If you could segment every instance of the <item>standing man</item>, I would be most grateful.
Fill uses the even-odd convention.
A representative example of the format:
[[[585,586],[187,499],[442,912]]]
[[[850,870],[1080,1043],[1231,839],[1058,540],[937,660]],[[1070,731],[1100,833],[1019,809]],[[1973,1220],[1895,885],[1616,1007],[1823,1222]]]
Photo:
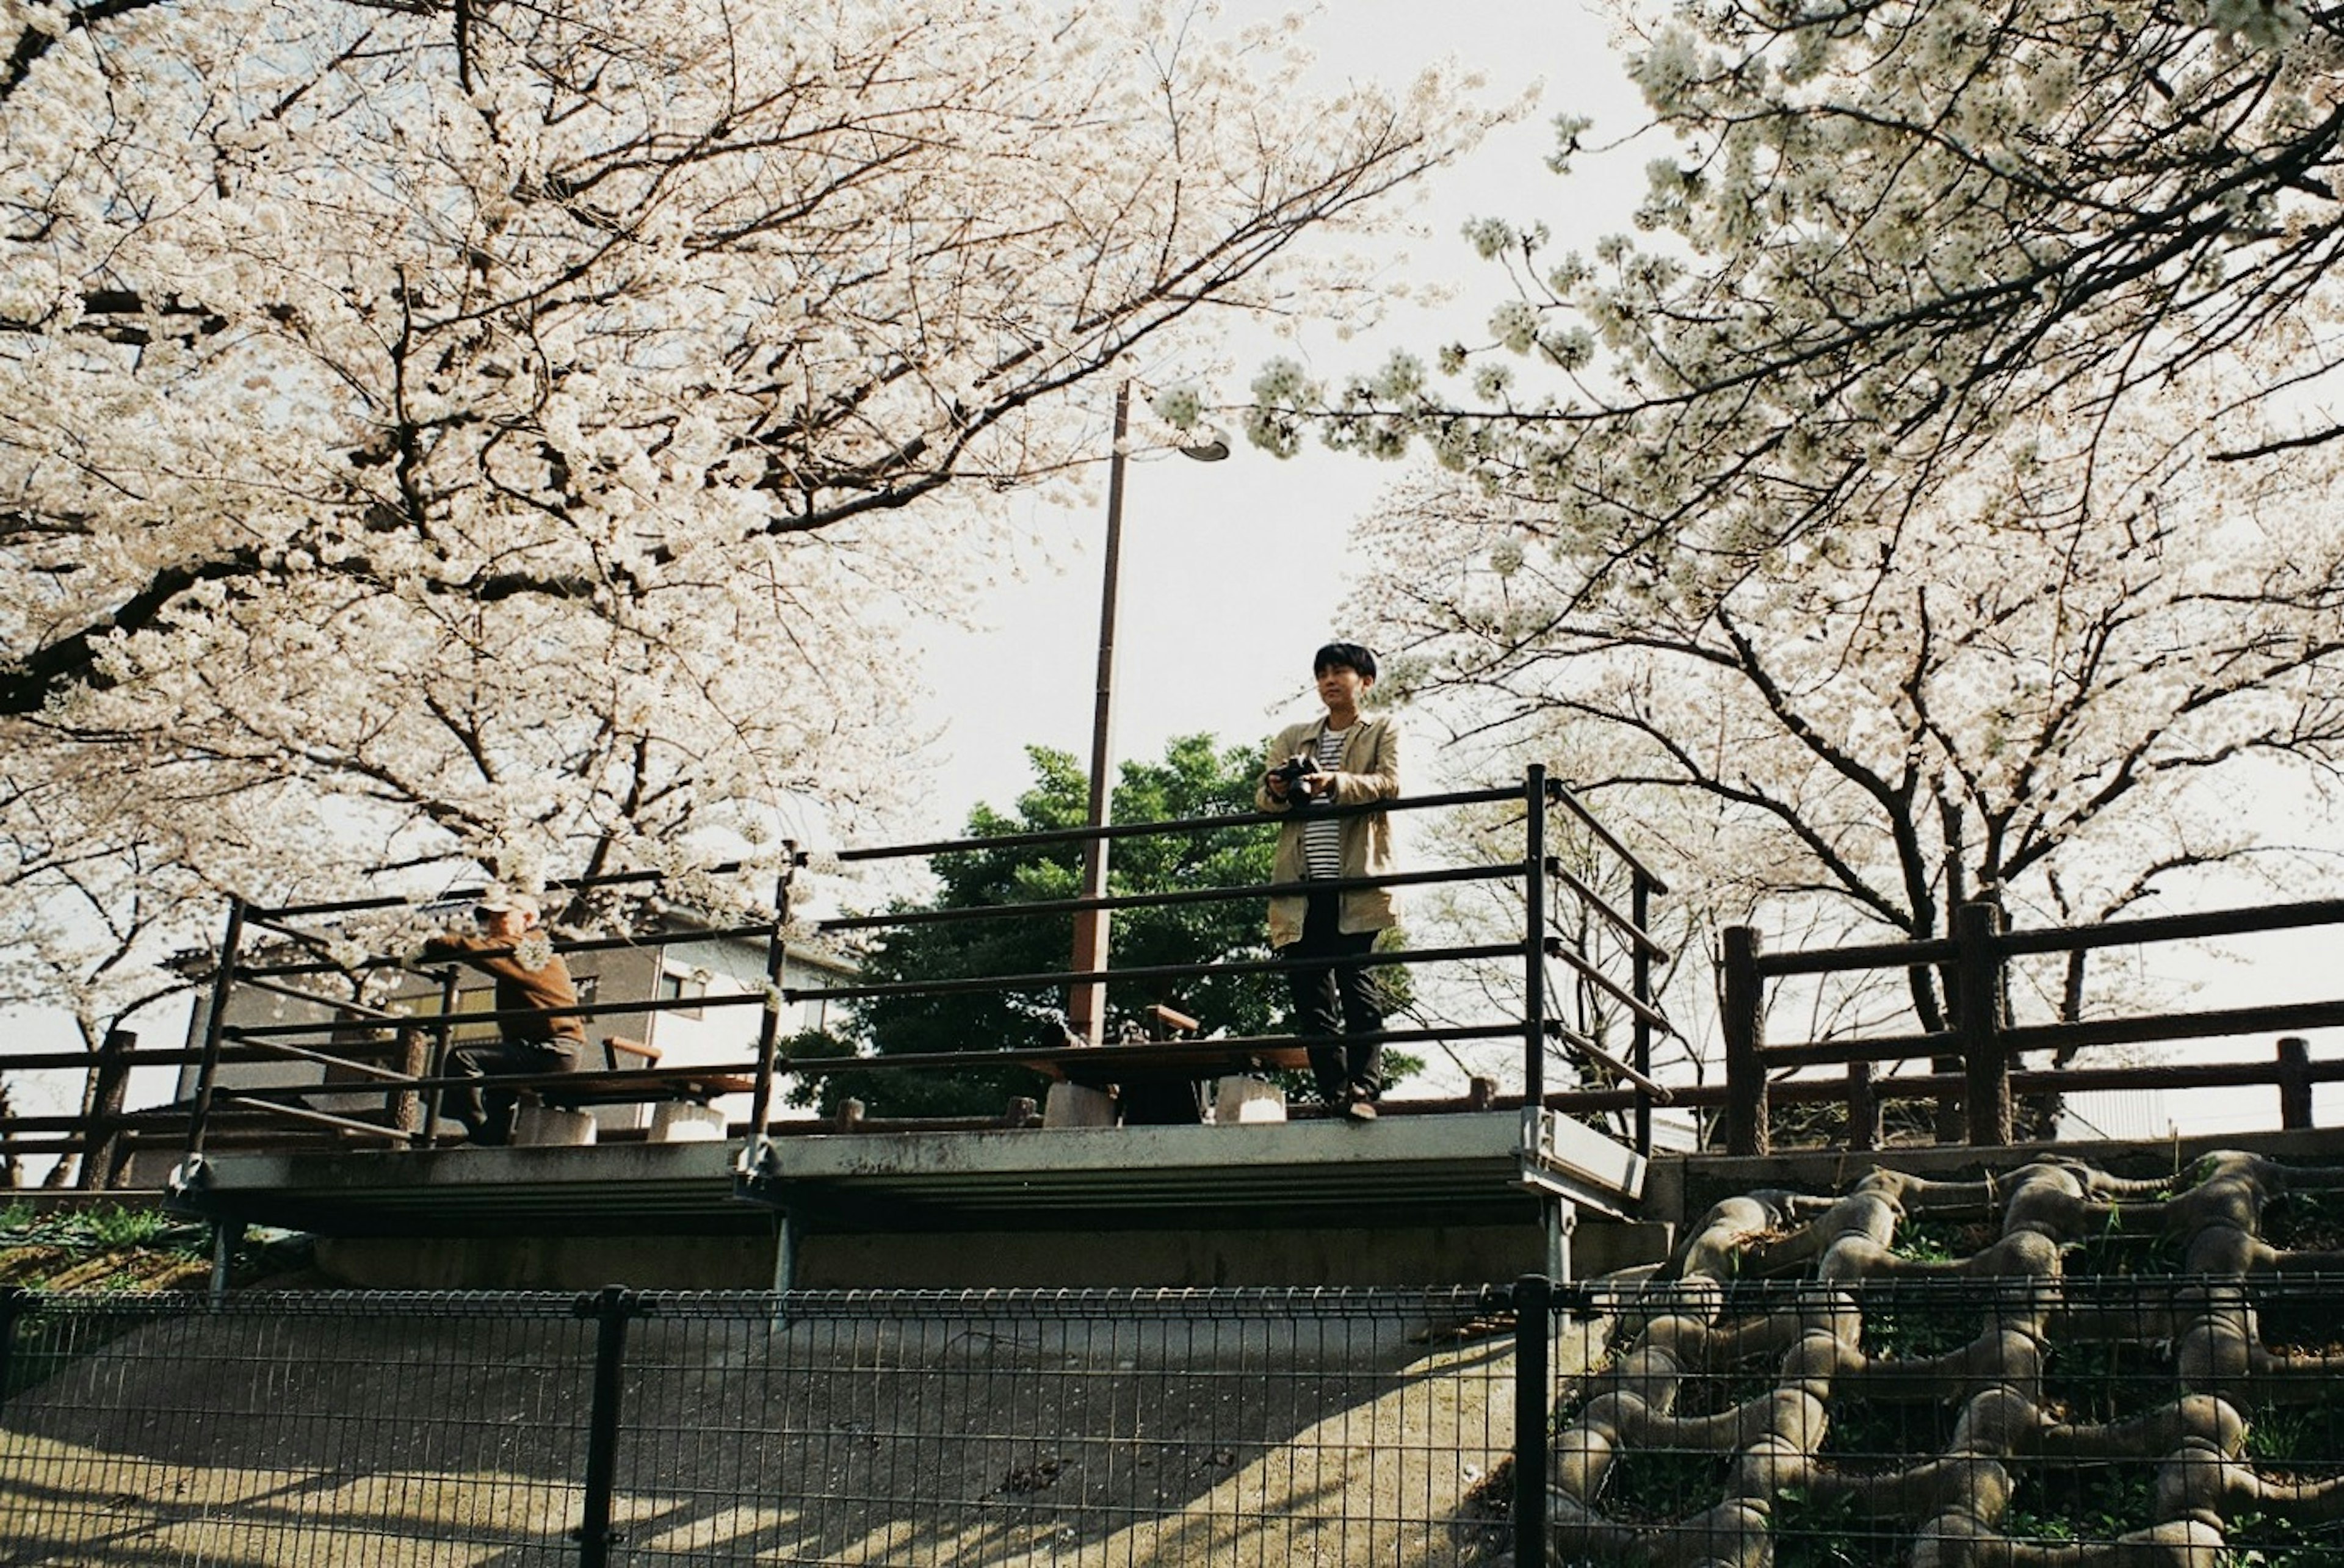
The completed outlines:
[[[1261,810],[1288,812],[1276,847],[1273,877],[1278,883],[1360,878],[1389,874],[1395,868],[1389,813],[1329,814],[1315,808],[1397,798],[1399,794],[1399,734],[1389,716],[1363,716],[1359,705],[1376,681],[1377,664],[1372,652],[1354,642],[1333,642],[1316,652],[1312,670],[1325,715],[1282,730],[1271,742],[1256,803]],[[1381,886],[1357,886],[1272,897],[1268,913],[1271,946],[1288,958],[1296,1034],[1315,1039],[1308,1051],[1322,1098],[1356,1123],[1373,1120],[1381,1089],[1382,1008],[1368,964],[1378,932],[1397,924],[1395,899]]]
[[[468,1142],[501,1147],[510,1141],[515,1113],[515,1094],[485,1087],[483,1081],[500,1074],[539,1074],[575,1070],[581,1063],[586,1037],[582,1018],[561,1009],[577,1007],[578,996],[567,967],[541,926],[541,905],[530,895],[493,890],[473,908],[477,935],[448,933],[427,939],[421,953],[426,959],[455,958],[493,976],[495,1011],[530,1014],[500,1021],[502,1039],[459,1045],[446,1056],[449,1074],[467,1080],[448,1092],[446,1109],[468,1130]]]

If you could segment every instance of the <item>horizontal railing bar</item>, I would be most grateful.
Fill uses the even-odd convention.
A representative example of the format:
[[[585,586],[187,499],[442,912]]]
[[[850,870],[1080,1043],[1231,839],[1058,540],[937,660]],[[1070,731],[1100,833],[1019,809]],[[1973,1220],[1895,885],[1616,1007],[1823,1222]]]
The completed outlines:
[[[584,1003],[557,1007],[446,1014],[420,1013],[403,1016],[390,1022],[360,1026],[310,1023],[224,1026],[223,1034],[235,1037],[254,1039],[313,1032],[322,1028],[362,1027],[371,1029],[411,1029],[419,1031],[553,1017],[591,1018],[615,1015],[693,1009],[708,1007],[763,1006],[769,995],[762,990],[754,992],[715,994],[677,998]]]
[[[1915,942],[1892,942],[1809,951],[1756,954],[1754,963],[1757,974],[1764,977],[1828,973],[1867,968],[1908,968],[1952,962],[1958,948],[1950,937]]]
[[[2329,899],[2105,922],[2094,926],[2005,932],[1992,938],[1993,950],[2005,956],[2067,953],[2111,946],[2258,934],[2344,922],[2344,900]],[[1934,938],[1925,941],[1874,944],[1778,954],[1761,952],[1754,960],[1759,974],[1767,977],[1869,968],[1903,968],[1952,962],[1958,949],[1952,938]]]
[[[2128,1089],[2278,1087],[2288,1078],[2276,1063],[2246,1061],[2224,1063],[2157,1064],[2101,1067],[2014,1068],[2009,1079],[2013,1095]],[[1874,1099],[1931,1098],[1945,1093],[1961,1094],[1965,1085],[1965,1076],[1958,1071],[1878,1077],[1869,1086]],[[1845,1099],[1844,1079],[1831,1077],[1782,1079],[1769,1087],[1769,1098],[1828,1103]],[[2344,1081],[2344,1060],[2312,1063],[2303,1080],[2319,1084]]]
[[[328,997],[248,974],[238,974],[238,983],[256,989],[365,1017],[396,1021],[401,1017],[364,1003]]]
[[[498,1087],[538,1089],[568,1086],[586,1089],[648,1078],[749,1077],[758,1072],[761,1064],[753,1060],[736,1063],[694,1064],[691,1066],[612,1068],[588,1068],[535,1073],[496,1073],[488,1079],[460,1076],[400,1077],[397,1082],[399,1088],[418,1090],[478,1085],[490,1080]],[[239,1086],[239,1095],[268,1101],[280,1096],[379,1093],[374,1086],[310,1083],[293,1085]]]
[[[900,845],[872,846],[835,851],[830,857],[846,863],[977,851],[1007,850],[1101,840],[1173,835],[1228,827],[1285,823],[1298,814],[1290,810],[1265,812],[1254,811],[1153,823],[1123,824],[1046,830],[989,837],[939,840]],[[1462,791],[1305,809],[1309,816],[1343,816],[1521,799],[1521,787]]]
[[[2040,1025],[2002,1029],[1997,1036],[2013,1050],[2039,1049],[2073,1045],[2088,1047],[2198,1037],[2224,1037],[2274,1031],[2330,1027],[2344,1023],[2344,1001],[2279,1004],[2071,1024]]]
[[[324,915],[354,913],[405,905],[421,907],[474,903],[490,890],[485,886],[454,888],[432,896],[381,895],[368,898],[278,905],[247,905],[246,919],[308,918]],[[591,891],[600,887],[666,880],[670,874],[655,870],[635,870],[549,880],[544,885],[543,893]],[[744,863],[735,861],[708,868],[706,875],[720,875],[739,872]]]
[[[362,1134],[394,1142],[406,1143],[410,1136],[407,1130],[337,1116],[307,1108],[255,1100],[242,1093],[224,1093],[219,1096],[220,1103]]]
[[[2222,1038],[2294,1029],[2313,1029],[2344,1025],[2344,1001],[2279,1004],[2137,1017],[2012,1027],[1997,1031],[1996,1038],[2012,1052],[2098,1047],[2197,1038]],[[1761,1046],[1760,1057],[1768,1067],[1787,1068],[1859,1062],[1886,1063],[1960,1053],[1956,1035],[1949,1031],[1914,1033],[1842,1041],[1814,1041]]]
[[[1283,972],[1293,969],[1323,968],[1359,961],[1341,955],[1312,958],[1273,958],[1199,965],[1140,966],[1107,970],[1049,972],[804,989],[784,987],[783,996],[788,1001],[847,1000],[883,996],[963,994],[992,989],[1036,989],[1133,980],[1200,978],[1215,976]],[[1521,948],[1518,944],[1494,944],[1372,954],[1366,962],[1376,965],[1399,965],[1521,956]]]
[[[1642,948],[1652,957],[1663,963],[1673,960],[1672,951],[1619,911],[1590,885],[1565,867],[1558,856],[1549,856],[1544,863],[1548,875],[1561,883],[1581,900],[1601,916],[1633,945]]]
[[[1161,906],[1183,904],[1244,901],[1308,892],[1334,892],[1354,887],[1419,885],[1521,876],[1526,868],[1520,862],[1352,878],[1284,883],[995,905],[962,909],[930,909],[824,919],[816,923],[815,929],[827,932],[1014,917],[1044,916],[1094,911]]]
[[[1591,811],[1561,780],[1551,778],[1546,781],[1546,790],[1550,800],[1565,807],[1603,843],[1632,872],[1643,877],[1655,894],[1665,896],[1669,891],[1665,882],[1648,867],[1602,824],[1597,820]]]
[[[21,1070],[86,1070],[92,1067],[116,1066],[126,1071],[192,1065],[201,1061],[205,1053],[199,1046],[145,1048],[127,1056],[106,1056],[83,1052],[32,1052],[0,1055],[0,1072]],[[223,1050],[219,1059],[224,1063],[247,1065],[280,1059],[281,1053],[270,1045],[256,1044],[246,1048]],[[394,1042],[385,1040],[374,1042],[387,1047]],[[322,1024],[309,1027],[332,1027]]]
[[[641,936],[556,939],[550,941],[551,950],[558,955],[624,950],[642,950],[653,946],[677,946],[741,937],[771,938],[773,921],[692,931],[687,936],[662,931],[650,939]],[[236,973],[238,984],[256,976],[352,973],[359,969],[402,969],[414,974],[437,975],[442,968],[460,964],[462,960],[452,956],[417,956],[414,963],[406,956],[376,955],[355,966],[344,966],[326,959],[292,964],[238,965]],[[513,948],[484,950],[480,956],[511,956]]]
[[[828,1077],[871,1068],[906,1070],[1002,1066],[1037,1067],[1063,1063],[1090,1064],[1110,1057],[1121,1047],[1111,1043],[1101,1046],[1075,1046],[1033,1049],[975,1047],[968,1050],[849,1057],[792,1057],[777,1064],[777,1071],[802,1077]],[[1372,1038],[1381,1043],[1399,1044],[1481,1038],[1519,1038],[1523,1031],[1519,1024],[1446,1027],[1431,1026],[1379,1031],[1372,1036],[1287,1036],[1216,1037],[1169,1041],[1141,1041],[1138,1046],[1177,1045],[1233,1055]]]
[[[2295,1076],[2282,1071],[2275,1061],[2254,1062],[2177,1064],[2141,1064],[2107,1067],[2015,1069],[2011,1076],[2013,1091],[2088,1088],[2106,1089],[2179,1088],[2230,1087],[2276,1087]],[[2344,1082],[2344,1061],[2313,1063],[2299,1076],[2309,1083]]]
[[[2344,923],[2344,899],[2326,899],[2105,922],[2090,928],[2019,931],[2001,934],[1994,941],[2005,954],[2036,954],[2162,941],[2244,935]]]
[[[1660,1103],[1672,1103],[1674,1095],[1671,1088],[1637,1071],[1630,1065],[1598,1044],[1591,1037],[1553,1020],[1547,1020],[1545,1027],[1550,1037],[1557,1038],[1643,1090]]]
[[[1598,966],[1577,952],[1561,937],[1548,936],[1544,944],[1545,956],[1562,962],[1628,1009],[1633,1016],[1670,1035],[1677,1035],[1675,1025],[1665,1015],[1607,976]]]
[[[380,1082],[401,1083],[409,1081],[404,1072],[382,1067],[372,1063],[311,1050],[282,1041],[271,1040],[255,1047],[278,1058],[291,1058],[330,1067],[341,1067],[357,1072]],[[341,1087],[313,1085],[308,1087]]]
[[[1950,1031],[1915,1033],[1834,1041],[1815,1041],[1761,1046],[1759,1056],[1767,1067],[1794,1068],[1802,1067],[1869,1062],[1875,1064],[1894,1063],[1920,1057],[1957,1054],[1956,1037]]]

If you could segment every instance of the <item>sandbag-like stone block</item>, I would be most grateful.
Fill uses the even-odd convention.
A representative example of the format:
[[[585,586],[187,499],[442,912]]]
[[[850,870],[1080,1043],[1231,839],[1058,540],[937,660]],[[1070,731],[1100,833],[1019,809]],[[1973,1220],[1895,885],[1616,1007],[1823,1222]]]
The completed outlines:
[[[1112,1127],[1116,1125],[1116,1107],[1114,1096],[1100,1090],[1069,1083],[1056,1083],[1049,1087],[1045,1105],[1043,1124],[1046,1128]]]
[[[1284,1091],[1267,1080],[1243,1076],[1219,1078],[1216,1085],[1214,1118],[1217,1124],[1283,1123],[1288,1119]]]
[[[518,1108],[511,1141],[515,1145],[540,1146],[588,1146],[597,1142],[597,1125],[593,1117],[586,1112],[530,1104]]]
[[[727,1119],[723,1112],[712,1107],[681,1101],[662,1102],[654,1108],[648,1140],[656,1144],[697,1141],[722,1141],[727,1135]]]

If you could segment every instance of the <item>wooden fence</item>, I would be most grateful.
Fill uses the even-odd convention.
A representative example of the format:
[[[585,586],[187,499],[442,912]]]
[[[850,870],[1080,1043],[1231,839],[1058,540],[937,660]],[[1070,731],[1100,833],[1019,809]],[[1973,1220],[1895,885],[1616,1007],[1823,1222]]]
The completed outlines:
[[[2027,1096],[2086,1091],[2268,1086],[2277,1091],[2282,1127],[2309,1128],[2314,1086],[2344,1079],[2344,1061],[2313,1061],[2299,1031],[2344,1025],[2344,999],[2021,1025],[2011,1023],[2007,1000],[2011,961],[2031,956],[2076,956],[2115,946],[2149,946],[2344,924],[2344,900],[2321,900],[2039,930],[2009,931],[1999,907],[1981,900],[1960,906],[1950,938],[1769,954],[1750,927],[1729,928],[1723,942],[1723,1138],[1728,1153],[1760,1154],[1771,1149],[1771,1107],[1781,1100],[1839,1100],[1847,1107],[1847,1147],[1862,1150],[1878,1146],[1884,1100],[1925,1098],[1938,1103],[1938,1140],[1994,1148],[2013,1141],[2014,1101]],[[1931,967],[1944,979],[1949,1015],[1945,1028],[1865,1037],[1769,1044],[1763,1027],[1770,983],[1793,976],[1912,970]],[[2083,1052],[2126,1045],[2278,1035],[2272,1060],[2030,1068],[2023,1065],[2026,1052]],[[1844,1083],[1779,1077],[1829,1065],[1845,1068]],[[1928,1073],[1884,1077],[1880,1069],[1921,1059],[1932,1063]],[[1714,1100],[1713,1096],[1679,1093],[1680,1104]]]

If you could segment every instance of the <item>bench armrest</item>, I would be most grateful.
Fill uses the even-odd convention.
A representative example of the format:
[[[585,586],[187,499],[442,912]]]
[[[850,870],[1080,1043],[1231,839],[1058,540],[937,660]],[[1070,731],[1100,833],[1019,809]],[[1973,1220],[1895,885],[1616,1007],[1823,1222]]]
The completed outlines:
[[[622,1054],[638,1058],[641,1064],[646,1066],[656,1065],[662,1057],[661,1048],[625,1037],[606,1035],[602,1039],[607,1067],[614,1070],[622,1067],[620,1058]]]

